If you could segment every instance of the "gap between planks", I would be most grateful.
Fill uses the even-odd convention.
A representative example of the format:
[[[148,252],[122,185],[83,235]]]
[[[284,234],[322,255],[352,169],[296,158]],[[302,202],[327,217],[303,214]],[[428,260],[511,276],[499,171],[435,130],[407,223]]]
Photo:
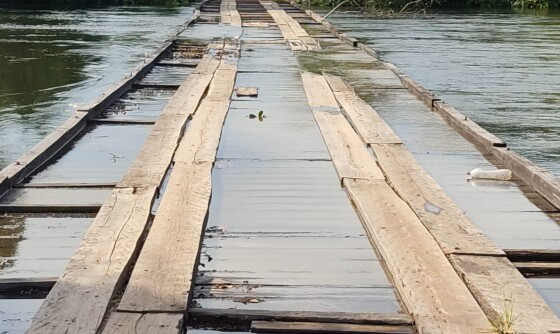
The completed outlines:
[[[160,185],[166,173],[182,133],[185,122],[196,109],[219,63],[210,53],[204,57],[195,70],[186,80],[165,108],[131,167],[103,205],[65,270],[37,312],[27,333],[63,332],[74,333],[96,333],[104,323],[104,318],[114,295],[123,285],[129,268],[138,252],[150,218],[152,206]],[[209,47],[224,47],[222,44]]]

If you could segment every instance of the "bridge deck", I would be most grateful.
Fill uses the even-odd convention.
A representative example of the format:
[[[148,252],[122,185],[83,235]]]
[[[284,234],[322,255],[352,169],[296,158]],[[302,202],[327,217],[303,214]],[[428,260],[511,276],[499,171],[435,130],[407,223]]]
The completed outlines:
[[[553,199],[555,181],[532,167],[531,179],[510,151],[502,151],[504,143],[470,123],[453,123],[449,107],[388,64],[373,57],[374,51],[336,30],[331,24],[290,4],[253,0],[204,1],[198,20],[128,78],[86,108],[27,156],[0,172],[0,198],[2,245],[0,276],[0,307],[11,311],[0,315],[0,330],[35,333],[175,333],[258,332],[463,333],[490,330],[490,321],[503,312],[504,302],[513,295],[519,333],[538,333],[559,330],[557,280],[548,278],[560,272],[558,210]],[[505,166],[517,172],[512,182],[468,182],[465,172],[476,167],[495,168]],[[523,275],[531,277],[542,298]],[[241,88],[257,88],[248,97]]]

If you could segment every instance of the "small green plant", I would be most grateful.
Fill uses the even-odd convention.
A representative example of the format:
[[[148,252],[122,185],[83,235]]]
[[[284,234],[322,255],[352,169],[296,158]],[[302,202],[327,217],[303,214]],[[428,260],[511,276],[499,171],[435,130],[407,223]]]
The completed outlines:
[[[510,293],[508,297],[504,292],[504,303],[502,312],[498,313],[493,319],[489,319],[492,327],[491,333],[502,334],[515,334],[515,325],[520,315],[515,313],[514,307],[515,299],[513,293]]]
[[[249,119],[253,119],[258,118],[259,122],[262,122],[266,116],[264,115],[264,111],[260,110],[262,111],[259,111],[258,115],[252,114],[252,113],[248,115]]]

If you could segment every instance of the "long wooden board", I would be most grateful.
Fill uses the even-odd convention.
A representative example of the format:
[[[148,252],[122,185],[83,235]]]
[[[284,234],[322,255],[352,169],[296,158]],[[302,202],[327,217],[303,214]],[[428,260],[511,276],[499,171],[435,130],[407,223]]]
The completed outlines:
[[[333,323],[301,322],[262,321],[254,321],[251,326],[251,332],[258,333],[330,333],[359,333],[382,334],[411,334],[415,332],[411,327],[405,326],[370,325],[353,324]]]
[[[118,306],[118,310],[145,312],[185,312],[188,307],[189,295],[202,241],[203,229],[210,199],[211,189],[211,175],[212,167],[218,147],[221,131],[229,105],[229,99],[233,91],[235,79],[235,65],[222,62],[216,73],[207,95],[202,102],[178,148],[169,182],[147,239],[133,271],[123,296]],[[194,154],[184,154],[187,150]],[[189,151],[184,146],[194,149]]]
[[[106,326],[105,325],[104,333],[127,333],[150,334],[179,334],[183,333],[183,314],[172,314],[160,313],[154,314],[134,313],[114,312],[110,316]]]
[[[457,274],[435,241],[412,211],[393,191],[385,182],[377,181],[344,179],[344,185],[362,218],[367,233],[377,247],[394,279],[394,283],[407,308],[414,316],[417,329],[421,333],[475,333],[481,330],[489,330],[488,320],[467,288]]]
[[[513,306],[514,314],[519,316],[515,324],[516,333],[560,333],[560,320],[517,269],[506,258],[464,255],[451,255],[450,260],[490,319],[494,319],[504,312],[504,306],[510,302]]]
[[[307,96],[309,106],[312,111],[320,129],[327,146],[336,170],[341,181],[345,178],[379,180],[385,180],[385,177],[367,150],[365,145],[354,131],[341,112],[335,98],[330,89],[327,82],[323,76],[307,72],[303,72],[302,77],[304,89]]]
[[[28,333],[62,332],[75,333],[96,333],[102,325],[104,317],[115,293],[121,289],[131,264],[141,245],[142,237],[146,230],[150,217],[152,205],[177,145],[181,130],[188,114],[182,115],[167,108],[166,113],[160,117],[137,157],[123,179],[103,205],[66,269],[49,294],[34,318]],[[160,158],[164,157],[169,160],[154,161],[154,156]],[[176,103],[177,108],[185,105]],[[141,170],[142,165],[148,172]],[[172,99],[180,98],[176,94]]]

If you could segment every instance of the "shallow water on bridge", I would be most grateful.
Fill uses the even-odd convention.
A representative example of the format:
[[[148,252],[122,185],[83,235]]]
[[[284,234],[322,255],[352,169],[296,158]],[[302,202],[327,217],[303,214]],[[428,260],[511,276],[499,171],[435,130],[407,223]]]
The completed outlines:
[[[421,84],[489,130],[508,142],[509,146],[556,174],[560,175],[560,38],[560,12],[550,12],[546,14],[526,13],[498,13],[480,12],[459,14],[447,12],[400,19],[380,19],[368,18],[350,13],[335,14],[328,19],[339,28],[379,51],[381,58],[395,64]]]
[[[110,7],[101,9],[68,11],[54,10],[28,11],[18,10],[0,10],[0,169],[26,151],[70,116],[77,104],[91,100],[128,73],[148,54],[155,50],[186,21],[192,16],[193,7]]]

